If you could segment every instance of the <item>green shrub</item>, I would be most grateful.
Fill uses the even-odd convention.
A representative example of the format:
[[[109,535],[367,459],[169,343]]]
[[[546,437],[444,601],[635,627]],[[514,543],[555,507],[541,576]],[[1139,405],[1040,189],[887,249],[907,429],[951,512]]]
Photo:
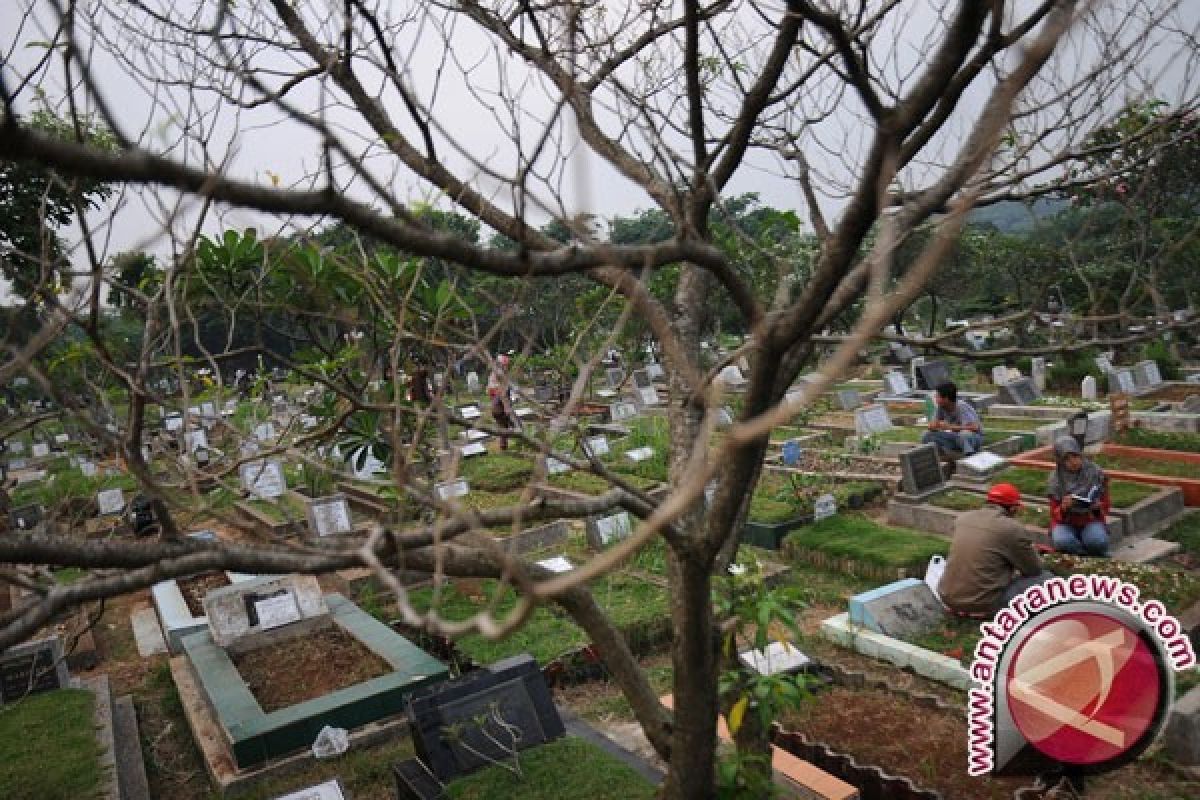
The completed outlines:
[[[1142,359],[1153,360],[1157,362],[1161,376],[1165,380],[1172,381],[1181,380],[1182,375],[1179,362],[1172,354],[1168,344],[1160,338],[1146,344],[1141,352]]]
[[[1055,359],[1052,366],[1047,369],[1046,378],[1047,387],[1062,390],[1077,390],[1084,378],[1095,372],[1094,359],[1097,353],[1089,348],[1085,350],[1061,353]],[[1023,370],[1024,375],[1032,372]]]

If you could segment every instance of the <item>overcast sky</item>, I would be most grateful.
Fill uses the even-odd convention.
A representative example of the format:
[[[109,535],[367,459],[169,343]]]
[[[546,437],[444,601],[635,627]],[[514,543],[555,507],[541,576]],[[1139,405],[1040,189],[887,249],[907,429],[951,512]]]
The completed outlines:
[[[119,32],[115,16],[127,13],[125,4],[92,0],[81,5],[92,13],[81,37],[97,87],[117,114],[123,132],[151,148],[183,155],[176,145],[180,120],[190,118],[208,130],[209,157],[221,161],[230,174],[257,181],[304,186],[319,164],[319,137],[272,107],[240,112],[211,93],[191,93],[156,81],[212,77],[193,51],[172,49]],[[421,102],[430,106],[442,129],[437,139],[446,162],[500,205],[512,208],[513,199],[506,183],[486,176],[484,168],[510,172],[516,160],[511,138],[519,135],[526,150],[540,133],[538,122],[551,115],[553,97],[519,60],[499,59],[480,32],[467,22],[443,31],[429,19],[415,19],[399,29],[392,46]],[[166,229],[184,241],[194,224],[197,204],[167,191],[133,188],[113,197],[118,213],[108,222],[111,209],[95,216],[102,258],[129,249],[147,249],[166,257],[174,247]],[[831,102],[828,117],[807,127],[806,154],[823,181],[822,206],[829,216],[840,211],[846,186],[854,177],[854,161],[871,131],[861,120],[861,106],[851,92]],[[559,185],[569,212],[585,211],[605,217],[651,206],[650,199],[600,160],[585,156],[586,148],[574,147],[560,172],[549,177]],[[329,97],[311,83],[287,97],[296,107],[312,114],[324,109],[326,122],[340,130],[377,179],[387,183],[397,199],[450,205],[380,151],[361,121],[329,103]],[[893,85],[911,85],[911,74],[929,52],[929,34],[940,29],[938,10],[947,3],[915,0],[894,17],[871,55]],[[5,0],[0,3],[0,35],[6,81],[27,72],[45,52],[35,43],[49,39],[55,25],[45,0]],[[1193,100],[1195,52],[1180,54],[1176,47],[1161,47],[1140,70],[1127,72],[1115,97],[1155,95],[1176,102]],[[796,183],[780,176],[782,168],[773,155],[754,153],[734,178],[729,195],[754,190],[768,205],[795,210],[807,218]],[[932,153],[951,152],[959,145],[989,84],[967,94]],[[270,233],[293,222],[236,210],[217,209],[204,223],[205,232],[257,224]],[[1094,42],[1082,31],[1062,47],[1062,58],[1050,69],[1066,75],[1093,56]],[[743,15],[721,38],[732,49],[754,50],[756,17]],[[1186,0],[1172,19],[1194,42],[1200,15],[1200,0]],[[65,92],[61,69],[54,67],[40,81],[51,104],[59,105]],[[291,57],[256,55],[255,64],[293,73],[296,67]],[[552,130],[566,148],[577,142],[568,116]],[[509,93],[524,87],[520,109],[494,111]],[[382,2],[398,20],[418,5]],[[403,123],[398,97],[384,93],[385,105]],[[914,182],[922,179],[920,162],[910,174]],[[22,103],[28,110],[35,98],[26,92]],[[611,14],[619,14],[623,4],[607,4]],[[97,31],[113,38],[107,41],[90,38]],[[541,221],[546,214],[531,210],[531,218]],[[186,11],[197,4],[172,2]],[[37,9],[32,17],[22,13],[31,6]]]

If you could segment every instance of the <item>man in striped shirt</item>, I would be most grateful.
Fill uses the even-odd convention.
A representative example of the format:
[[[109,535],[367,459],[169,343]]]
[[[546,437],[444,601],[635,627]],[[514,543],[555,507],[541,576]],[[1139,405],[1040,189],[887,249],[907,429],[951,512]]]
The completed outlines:
[[[981,420],[975,409],[967,402],[959,399],[956,385],[950,381],[936,387],[935,393],[936,413],[922,437],[922,443],[936,445],[941,457],[951,459],[972,455],[983,446],[983,428]]]

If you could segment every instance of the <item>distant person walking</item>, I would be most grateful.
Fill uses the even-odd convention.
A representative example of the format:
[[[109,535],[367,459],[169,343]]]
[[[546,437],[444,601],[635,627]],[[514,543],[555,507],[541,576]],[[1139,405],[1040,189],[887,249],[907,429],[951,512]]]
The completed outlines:
[[[513,429],[511,406],[509,396],[509,385],[507,371],[510,361],[508,355],[500,354],[495,358],[495,363],[488,376],[486,390],[491,402],[491,413],[497,427],[506,430]],[[499,446],[501,450],[507,450],[508,436],[499,435]]]

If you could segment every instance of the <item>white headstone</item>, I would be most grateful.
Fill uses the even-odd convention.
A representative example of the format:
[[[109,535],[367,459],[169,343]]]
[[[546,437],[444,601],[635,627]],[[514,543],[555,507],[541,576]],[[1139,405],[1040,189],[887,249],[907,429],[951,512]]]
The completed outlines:
[[[627,538],[633,532],[633,522],[628,512],[623,511],[613,515],[596,519],[593,524],[597,544],[601,547],[605,547],[617,541]]]
[[[655,406],[660,403],[660,399],[656,389],[652,386],[637,389],[637,396],[640,402],[644,406]]]
[[[1022,375],[1019,369],[1015,368],[1008,368],[1008,382],[1016,381],[1021,379]]]
[[[311,501],[309,507],[310,523],[319,537],[348,533],[353,529],[352,519],[346,498],[341,496],[336,496]]]
[[[67,444],[69,441],[69,435],[65,433],[61,433],[54,436],[54,443],[61,445]]]
[[[435,485],[435,491],[439,499],[446,501],[455,498],[466,496],[470,490],[467,480],[459,477],[457,480],[442,482]]]
[[[1113,370],[1113,366],[1109,358],[1106,356],[1101,355],[1096,357],[1093,361],[1102,374],[1112,372]]]
[[[572,563],[564,556],[557,556],[540,560],[534,563],[554,573],[563,573],[571,571],[574,567]]]
[[[25,449],[24,442],[17,440],[19,441],[14,441],[9,444],[9,448],[13,454],[18,455],[24,453]]]
[[[642,461],[646,460],[654,456],[654,451],[652,447],[645,446],[629,450],[625,453],[626,458],[636,463]]]
[[[1136,387],[1132,371],[1128,369],[1121,369],[1109,374],[1111,378],[1115,378],[1118,393],[1131,394],[1135,392]],[[1110,392],[1112,391],[1110,386]]]
[[[792,644],[775,641],[768,644],[766,648],[746,651],[739,654],[739,660],[745,667],[765,676],[788,673],[800,670],[812,663],[810,658],[805,655]]]
[[[572,467],[568,464],[552,457],[546,457],[546,466],[547,474],[552,475],[565,473],[571,471]]]
[[[490,437],[487,432],[477,429],[472,428],[465,430],[462,434],[468,441],[472,442],[484,440]]]
[[[879,404],[872,404],[855,410],[855,418],[856,433],[860,436],[865,436],[888,431],[893,428],[886,406]]]
[[[1008,371],[1006,366],[1002,365],[997,365],[992,368],[992,381],[994,385],[1000,386],[1006,384],[1008,380]]]
[[[470,457],[484,455],[488,452],[485,445],[479,442],[474,442],[459,448],[460,454],[464,457]]]
[[[480,409],[475,405],[467,405],[469,406],[464,406],[459,409],[459,415],[464,419],[469,420],[476,419],[482,416]]]
[[[1033,357],[1031,360],[1031,376],[1039,392],[1045,391],[1046,375],[1046,359],[1043,357]]]
[[[186,432],[184,436],[186,449],[191,453],[195,453],[197,449],[203,448],[207,449],[209,446],[206,433],[203,429],[199,429]]]
[[[31,454],[33,458],[44,458],[49,456],[49,445],[41,442],[32,444]]]
[[[260,600],[254,603],[255,610],[259,621],[259,629],[263,631],[274,629],[301,620],[302,616],[294,594],[289,591]]]
[[[885,385],[886,393],[892,396],[905,396],[912,393],[911,385],[905,376],[897,372],[889,372],[884,374],[883,379]]]
[[[89,461],[81,461],[79,467],[82,474],[86,477],[95,477],[98,472],[96,464]]]
[[[122,513],[125,507],[125,502],[123,492],[120,488],[116,488],[99,492],[97,496],[97,503],[100,515],[113,515]]]
[[[741,370],[735,365],[730,365],[723,368],[719,374],[718,379],[727,385],[735,387],[744,385],[747,382],[743,375]]]
[[[620,402],[610,405],[610,418],[612,422],[619,422],[633,418],[637,415],[637,409],[633,404],[625,402]]]
[[[645,369],[648,376],[653,380],[663,380],[665,377],[665,373],[661,364],[653,362],[647,364]]]
[[[183,417],[176,413],[174,413],[164,418],[164,429],[169,432],[174,432],[182,430],[183,426]]]
[[[814,505],[814,520],[819,521],[834,516],[837,512],[837,505],[836,498],[831,494],[827,493],[818,497]]]
[[[286,491],[286,481],[281,464],[277,461],[257,461],[242,464],[239,469],[239,476],[244,489],[260,498],[267,499],[282,496]]]
[[[609,444],[606,436],[600,435],[586,438],[587,449],[596,457],[607,455],[610,451]]]
[[[313,786],[276,798],[276,800],[345,800],[345,796],[337,779],[332,779],[323,783]]]
[[[265,422],[258,425],[254,428],[254,437],[260,441],[268,441],[276,437],[275,429],[273,423],[269,422]]]
[[[467,372],[466,381],[466,385],[468,393],[475,394],[479,393],[481,389],[481,383],[479,375],[474,371]]]
[[[1086,401],[1095,401],[1097,398],[1097,383],[1095,377],[1088,375],[1081,381],[1081,398]]]

